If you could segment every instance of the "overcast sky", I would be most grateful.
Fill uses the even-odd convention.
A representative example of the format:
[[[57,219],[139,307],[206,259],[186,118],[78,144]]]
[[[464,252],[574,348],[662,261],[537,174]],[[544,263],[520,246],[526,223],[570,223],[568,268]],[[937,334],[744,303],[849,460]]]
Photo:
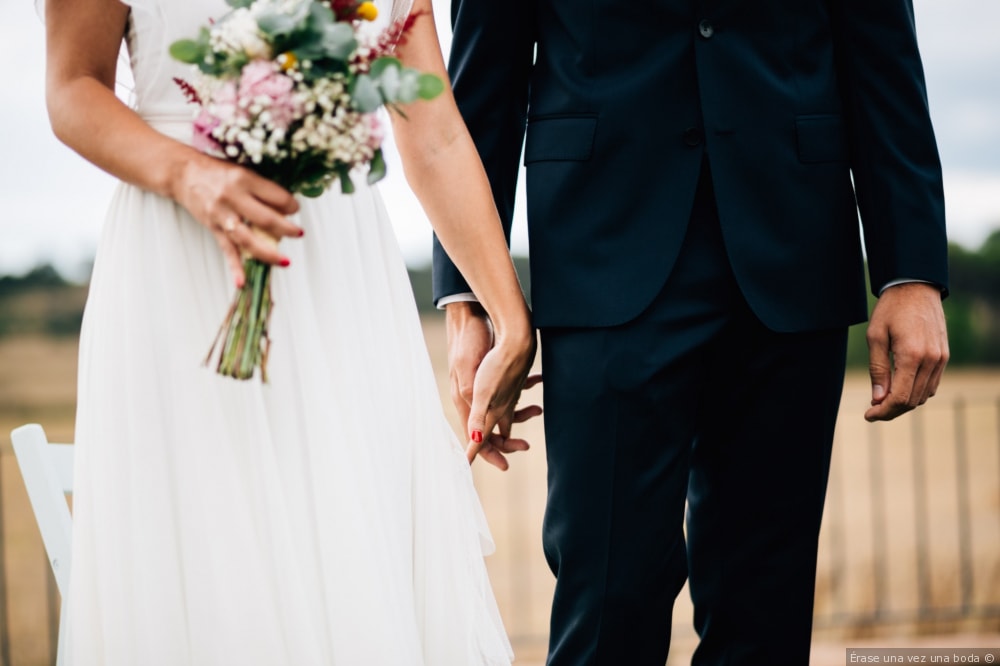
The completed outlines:
[[[43,88],[44,55],[43,26],[35,15],[32,0],[4,0],[0,13],[0,61],[7,64],[0,115],[0,274],[19,274],[39,263],[50,260],[62,270],[80,276],[94,252],[107,203],[115,183],[112,178],[96,170],[52,138],[44,111]],[[949,237],[969,247],[976,247],[993,229],[1000,228],[1000,37],[1000,3],[996,0],[914,0],[919,37],[925,64],[932,113],[944,165]],[[403,254],[412,266],[429,262],[430,226],[406,187],[397,159],[389,154],[390,175],[380,186],[392,215]],[[522,204],[512,240],[515,249],[525,253],[527,246]],[[445,39],[448,0],[434,0],[439,26]]]

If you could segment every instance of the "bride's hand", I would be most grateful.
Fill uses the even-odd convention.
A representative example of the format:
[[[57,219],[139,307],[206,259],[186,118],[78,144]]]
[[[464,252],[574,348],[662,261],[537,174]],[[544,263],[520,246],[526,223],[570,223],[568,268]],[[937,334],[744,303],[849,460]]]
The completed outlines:
[[[527,440],[511,437],[512,424],[521,423],[542,413],[542,408],[534,404],[517,410],[517,403],[523,389],[531,388],[541,381],[541,375],[528,376],[537,348],[534,332],[530,331],[530,335],[519,336],[513,339],[498,337],[496,344],[484,357],[476,372],[468,425],[470,440],[466,452],[470,464],[478,455],[503,471],[509,467],[504,454],[529,449]]]
[[[188,210],[195,219],[211,231],[224,255],[237,287],[244,283],[243,260],[247,255],[269,264],[288,266],[290,261],[278,251],[277,241],[284,237],[300,237],[305,233],[285,216],[297,213],[299,206],[292,194],[277,184],[246,169],[200,153],[196,158],[185,163],[173,183],[172,196],[178,203]]]

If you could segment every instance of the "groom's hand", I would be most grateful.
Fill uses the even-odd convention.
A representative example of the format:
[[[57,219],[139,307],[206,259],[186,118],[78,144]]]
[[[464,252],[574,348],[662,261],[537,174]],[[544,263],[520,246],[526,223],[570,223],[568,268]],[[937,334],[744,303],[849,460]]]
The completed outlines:
[[[867,421],[888,421],[923,404],[935,394],[949,356],[946,326],[939,289],[935,285],[913,282],[889,287],[883,291],[876,304],[867,331],[872,389],[872,405],[864,414]]]
[[[459,414],[461,424],[467,423],[471,408],[475,375],[482,361],[493,345],[493,330],[486,312],[479,303],[474,302],[454,302],[445,306],[450,388],[451,398]]]

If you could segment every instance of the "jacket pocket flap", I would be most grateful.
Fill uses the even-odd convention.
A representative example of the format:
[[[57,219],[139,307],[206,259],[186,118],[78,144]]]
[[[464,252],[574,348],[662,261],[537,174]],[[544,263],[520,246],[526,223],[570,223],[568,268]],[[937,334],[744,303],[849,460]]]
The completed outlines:
[[[524,164],[541,161],[585,161],[591,157],[598,118],[595,116],[575,117],[549,117],[529,120],[527,129]]]

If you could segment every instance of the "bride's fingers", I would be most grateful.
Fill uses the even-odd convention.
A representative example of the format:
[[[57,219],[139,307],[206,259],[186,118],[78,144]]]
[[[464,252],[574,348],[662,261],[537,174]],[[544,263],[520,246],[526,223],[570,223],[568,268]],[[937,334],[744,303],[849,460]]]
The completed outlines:
[[[228,268],[233,278],[236,287],[241,289],[245,281],[245,274],[243,268],[243,263],[239,252],[235,245],[228,239],[224,231],[220,229],[213,229],[212,232],[222,252]]]
[[[276,239],[261,231],[254,229],[251,225],[227,221],[223,228],[224,232],[233,245],[240,250],[241,254],[246,254],[260,261],[274,265],[286,266],[290,265],[290,260],[279,251]]]
[[[262,231],[275,238],[289,237],[296,238],[304,235],[304,231],[283,214],[254,198],[248,197],[240,203],[237,209],[242,220],[248,221],[251,226]]]
[[[290,192],[276,183],[243,168],[239,177],[243,178],[246,188],[252,192],[253,196],[267,206],[276,210],[285,215],[290,215],[299,211],[299,203]]]

